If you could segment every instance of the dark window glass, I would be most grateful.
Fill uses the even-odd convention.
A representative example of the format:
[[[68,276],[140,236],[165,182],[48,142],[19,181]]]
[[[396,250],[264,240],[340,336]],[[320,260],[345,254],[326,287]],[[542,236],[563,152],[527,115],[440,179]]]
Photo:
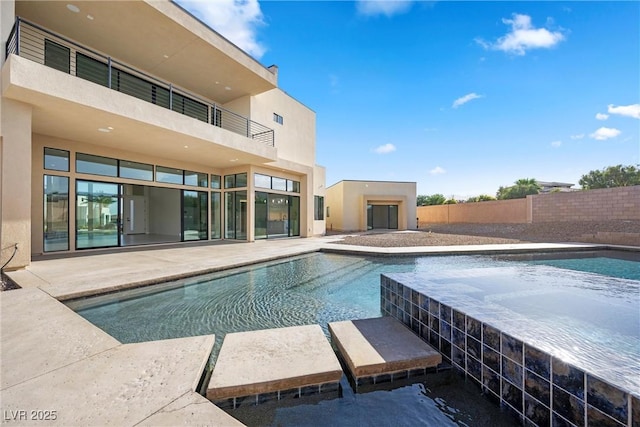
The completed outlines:
[[[62,71],[68,74],[70,73],[70,49],[62,45],[47,39],[45,39],[45,47],[44,64],[57,70]]]
[[[116,159],[80,153],[76,153],[76,172],[90,174],[116,177],[118,170],[118,162]]]
[[[296,193],[299,193],[300,191],[300,182],[296,181],[293,181],[293,187],[292,191]]]
[[[235,175],[226,175],[225,178],[225,189],[231,188],[235,188]]]
[[[219,175],[211,175],[211,188],[214,189],[220,189],[221,187],[221,176]]]
[[[221,208],[221,192],[211,192],[211,239],[221,239],[221,216],[222,215]]]
[[[184,171],[184,185],[203,187],[208,187],[208,174],[195,172],[191,171]]]
[[[119,242],[118,220],[119,206],[119,184],[76,180],[76,249],[118,246]]]
[[[172,104],[172,109],[177,112],[197,119],[208,123],[208,106],[205,104],[184,96],[178,93],[174,92],[172,96],[173,106]]]
[[[314,220],[324,220],[324,197],[320,196],[314,196]]]
[[[108,85],[108,65],[81,53],[76,53],[76,76],[101,85],[107,87]]]
[[[156,169],[156,181],[159,182],[175,184],[183,184],[183,170],[179,169],[157,166]]]
[[[44,237],[43,242],[44,248],[44,252],[61,251],[69,250],[69,178],[65,177],[44,175],[44,207],[43,216],[44,222],[43,227]]]
[[[69,151],[57,149],[49,148],[44,148],[44,169],[62,171],[69,172]]]
[[[236,174],[236,187],[246,187],[247,185],[247,173],[239,173],[241,174]]]
[[[207,240],[208,213],[208,193],[196,191],[183,191],[183,241],[194,240]]]
[[[153,165],[140,163],[129,161],[121,160],[119,163],[119,176],[122,178],[136,179],[138,180],[153,181]]]

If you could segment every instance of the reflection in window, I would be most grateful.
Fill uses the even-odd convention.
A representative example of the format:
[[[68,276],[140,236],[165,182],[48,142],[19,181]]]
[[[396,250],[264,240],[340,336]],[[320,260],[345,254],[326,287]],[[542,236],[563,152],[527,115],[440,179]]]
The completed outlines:
[[[221,176],[219,175],[211,175],[211,188],[214,189],[221,189]]]
[[[76,249],[118,246],[119,242],[119,234],[118,229],[119,219],[118,215],[119,209],[119,184],[76,180]]]
[[[44,247],[44,252],[62,251],[69,250],[69,207],[68,203],[69,195],[69,178],[65,177],[44,175],[44,213],[43,217],[44,221],[43,227],[44,237],[43,241]]]
[[[183,191],[183,241],[196,240],[207,240],[208,210],[208,192],[188,191]]]
[[[254,177],[254,183],[255,187],[262,188],[270,189],[271,187],[271,177],[266,175],[258,174],[256,173]]]
[[[183,184],[183,170],[181,169],[170,168],[161,166],[156,166],[156,181],[159,182],[174,184]]]
[[[184,170],[184,185],[194,186],[201,187],[208,187],[208,174]]]
[[[221,193],[217,192],[211,192],[211,239],[221,239],[221,218],[222,214],[221,209]]]
[[[69,158],[70,156],[69,151],[51,148],[44,148],[44,169],[50,170],[54,170],[68,172],[69,170]]]
[[[247,186],[247,173],[238,173],[240,174],[228,175],[225,176],[225,188],[241,188]]]
[[[272,189],[282,191],[286,191],[287,189],[286,183],[286,179],[274,177],[272,177]]]
[[[153,165],[140,163],[129,161],[121,160],[119,163],[119,176],[122,178],[136,179],[138,180],[153,181]]]
[[[324,220],[324,197],[320,196],[314,196],[314,220]]]
[[[99,156],[80,153],[76,153],[76,172],[97,175],[117,177],[118,169],[118,160],[111,158]]]

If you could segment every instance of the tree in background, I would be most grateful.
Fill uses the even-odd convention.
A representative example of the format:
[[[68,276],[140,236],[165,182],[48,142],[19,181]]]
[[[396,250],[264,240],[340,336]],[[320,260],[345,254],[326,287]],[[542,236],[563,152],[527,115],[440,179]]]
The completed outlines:
[[[607,188],[627,186],[640,185],[640,170],[633,166],[615,165],[617,166],[610,166],[601,170],[593,170],[581,177],[579,183],[583,189],[590,189]]]
[[[497,199],[496,198],[490,195],[482,194],[482,195],[471,197],[466,200],[467,203],[477,202],[488,201],[494,201]]]
[[[422,206],[439,205],[443,204],[447,200],[444,195],[440,194],[435,194],[431,195],[417,195],[417,206]]]
[[[449,198],[451,199],[447,199],[443,204],[455,204],[459,203],[453,198]]]
[[[537,194],[539,193],[541,188],[535,179],[527,178],[522,179],[518,179],[513,186],[505,187],[499,187],[497,194],[497,199],[501,200],[510,199],[524,198],[528,195]]]

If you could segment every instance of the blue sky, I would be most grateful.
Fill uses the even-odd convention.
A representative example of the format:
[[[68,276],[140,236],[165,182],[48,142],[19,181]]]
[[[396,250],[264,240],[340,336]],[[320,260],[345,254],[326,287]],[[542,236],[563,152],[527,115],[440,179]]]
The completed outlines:
[[[317,162],[327,168],[327,186],[344,179],[416,181],[419,195],[439,193],[463,199],[480,194],[491,194],[521,178],[576,183],[588,171],[618,164],[635,165],[640,164],[640,2],[527,2],[295,1],[216,0],[212,1],[179,1],[181,5],[266,65],[279,65],[279,87],[317,113]]]

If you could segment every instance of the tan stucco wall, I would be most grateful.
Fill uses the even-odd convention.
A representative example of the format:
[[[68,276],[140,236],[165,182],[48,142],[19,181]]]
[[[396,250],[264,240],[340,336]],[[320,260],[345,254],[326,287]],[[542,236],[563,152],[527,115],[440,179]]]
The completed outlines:
[[[275,89],[252,97],[251,110],[251,119],[275,130],[275,144],[279,158],[311,167],[315,166],[316,126],[316,118],[314,112],[281,90]],[[273,118],[274,113],[278,114],[283,117],[283,125],[276,123]]]
[[[30,261],[31,249],[30,233],[31,229],[31,201],[29,195],[31,191],[31,130],[32,110],[30,105],[6,99],[2,99],[0,132],[2,139],[0,158],[1,165],[0,194],[1,201],[0,230],[0,261],[2,266],[12,256],[14,245],[18,243],[18,252],[5,269],[14,269],[28,265]]]
[[[416,183],[408,182],[368,181],[340,181],[327,189],[327,201],[326,205],[330,211],[330,215],[327,219],[327,230],[350,231],[365,231],[367,227],[367,205],[398,205],[398,229],[403,230],[416,228]]]
[[[313,173],[314,191],[314,196],[320,196],[325,198],[325,220],[313,220],[313,235],[317,236],[326,234],[326,206],[327,202],[326,197],[326,189],[325,185],[326,179],[326,171],[325,167],[319,165],[315,165]],[[311,201],[311,206],[314,207],[314,200]]]
[[[421,206],[417,208],[417,213],[421,228],[429,224],[446,223],[527,223],[527,219],[528,199],[514,199],[512,200],[489,201],[470,203],[446,205],[426,206]]]

